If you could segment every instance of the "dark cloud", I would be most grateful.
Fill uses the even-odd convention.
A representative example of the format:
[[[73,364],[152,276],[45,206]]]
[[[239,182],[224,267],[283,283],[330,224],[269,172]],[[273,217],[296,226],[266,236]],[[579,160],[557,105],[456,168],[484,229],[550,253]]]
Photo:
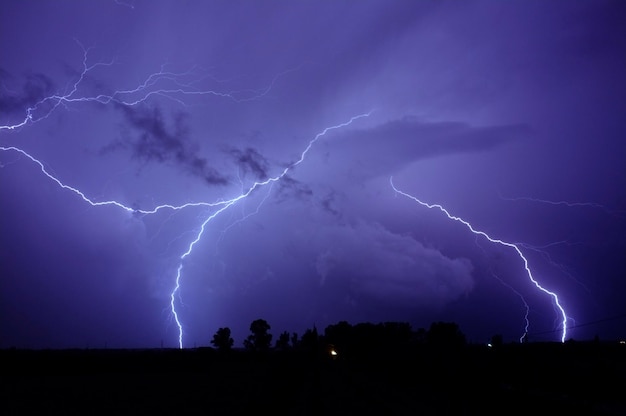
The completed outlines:
[[[527,136],[530,132],[529,127],[524,125],[508,125],[479,127],[459,122],[423,122],[410,117],[391,121],[368,130],[358,130],[345,134],[347,140],[353,142],[345,144],[352,146],[356,140],[356,148],[375,148],[383,152],[378,156],[394,156],[401,152],[408,158],[424,158],[456,153],[462,153],[488,150],[512,140]]]
[[[301,200],[310,198],[313,194],[313,190],[306,184],[297,180],[292,177],[288,175],[284,175],[278,182],[278,186],[277,199],[280,201],[284,201],[290,199],[296,199]]]
[[[243,173],[252,173],[258,180],[264,180],[268,178],[268,174],[269,164],[266,158],[261,155],[256,149],[249,147],[243,150],[237,149],[231,149],[227,151],[234,159],[236,163],[243,171]]]
[[[172,127],[169,127],[167,121],[158,107],[149,108],[145,107],[133,107],[119,105],[127,123],[133,128],[135,134],[131,133],[125,135],[119,140],[108,145],[102,149],[104,153],[120,149],[129,150],[133,158],[146,162],[166,163],[174,165],[190,175],[200,178],[210,185],[225,185],[229,182],[226,176],[222,175],[209,165],[208,160],[198,155],[198,146],[189,140],[190,133],[187,123],[187,116],[181,112],[174,113]]]
[[[341,217],[341,212],[336,208],[337,191],[331,189],[327,194],[323,196],[319,202],[322,208],[327,212],[336,217]]]
[[[356,175],[357,179],[363,179],[389,173],[409,163],[422,159],[454,154],[486,151],[530,135],[530,128],[525,125],[473,126],[459,122],[422,122],[410,116],[382,124],[366,130],[354,130],[344,134],[328,142],[326,154],[326,162],[345,170],[349,170],[352,176]]]
[[[34,106],[44,98],[53,94],[54,88],[54,82],[47,76],[41,73],[34,73],[26,75],[19,88],[15,89],[11,85],[16,83],[15,77],[5,70],[0,67],[0,84],[2,91],[0,95],[0,112],[6,114],[23,113],[29,108]],[[56,104],[56,102],[52,103],[49,104]]]
[[[438,308],[437,318],[465,319],[467,334],[477,341],[498,332],[513,341],[523,329],[524,306],[517,294],[491,276],[492,267],[530,304],[531,331],[554,330],[554,301],[529,283],[517,253],[475,237],[461,225],[398,196],[390,189],[389,176],[405,191],[443,206],[495,237],[538,245],[549,257],[527,248],[530,267],[540,283],[558,293],[569,316],[582,323],[623,314],[624,221],[592,208],[498,200],[496,193],[558,201],[592,201],[620,210],[624,208],[626,181],[623,167],[625,119],[625,7],[615,1],[528,3],[524,1],[451,3],[397,0],[391,8],[386,2],[358,1],[244,2],[137,2],[134,12],[113,2],[12,2],[0,16],[0,117],[5,124],[22,124],[28,109],[50,94],[74,94],[61,105],[54,97],[36,106],[24,128],[0,131],[0,139],[6,146],[23,146],[64,182],[97,200],[112,199],[136,208],[193,201],[213,202],[237,197],[253,183],[289,171],[281,180],[259,188],[220,213],[207,207],[160,211],[154,215],[132,214],[112,206],[95,207],[45,177],[37,166],[11,152],[1,152],[0,201],[11,201],[0,221],[0,233],[9,244],[1,259],[0,346],[79,347],[107,340],[110,346],[177,346],[179,335],[170,308],[179,265],[184,265],[174,302],[184,331],[184,346],[206,345],[217,326],[230,326],[239,344],[252,319],[264,317],[276,330],[298,331],[332,319],[378,320],[397,312],[398,319],[419,319]],[[320,135],[296,167],[305,145],[322,130],[373,109],[371,115]],[[597,327],[585,326],[570,336],[593,335]],[[129,107],[104,96],[142,103]],[[622,335],[617,325],[610,335],[597,329],[601,337]],[[196,236],[193,253],[180,260]],[[93,149],[116,153],[102,158]],[[571,279],[580,278],[590,291]],[[558,339],[558,330],[544,339]]]
[[[320,284],[333,286],[347,279],[352,296],[358,296],[362,301],[373,300],[400,303],[405,307],[421,305],[441,306],[471,291],[474,284],[472,274],[473,266],[469,260],[461,258],[449,258],[437,250],[425,246],[409,236],[392,233],[380,224],[360,221],[353,225],[348,224],[318,229],[315,239],[321,241],[319,245],[320,250],[315,263],[317,272],[320,278]]]

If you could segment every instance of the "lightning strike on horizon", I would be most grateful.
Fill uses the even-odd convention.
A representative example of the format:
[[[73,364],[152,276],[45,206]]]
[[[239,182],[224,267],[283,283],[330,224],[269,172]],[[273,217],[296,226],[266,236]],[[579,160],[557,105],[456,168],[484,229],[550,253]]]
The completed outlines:
[[[111,205],[132,213],[153,214],[162,209],[180,210],[190,207],[202,206],[219,208],[202,222],[198,233],[188,246],[187,250],[179,257],[180,263],[177,269],[174,288],[170,295],[170,307],[179,331],[178,340],[179,348],[183,349],[183,327],[175,307],[175,298],[180,288],[180,282],[183,265],[182,261],[192,253],[194,247],[201,238],[208,223],[214,218],[227,209],[241,200],[248,197],[254,190],[277,182],[293,169],[304,161],[307,154],[315,143],[328,132],[348,126],[358,119],[369,116],[371,112],[355,115],[344,123],[327,127],[313,138],[304,149],[297,160],[287,166],[277,175],[262,181],[254,182],[246,191],[235,197],[228,200],[219,200],[215,202],[204,202],[188,203],[176,206],[168,204],[160,205],[150,210],[134,209],[114,200],[100,201],[95,201],[86,196],[83,192],[76,188],[66,184],[49,172],[41,161],[22,149],[12,146],[6,147],[0,146],[0,151],[13,151],[19,153],[38,165],[42,173],[57,184],[60,188],[71,191],[77,195],[84,201],[93,206],[102,206]]]
[[[111,103],[126,106],[135,106],[146,101],[153,96],[162,96],[184,105],[186,104],[176,96],[199,95],[209,95],[232,99],[236,102],[248,101],[261,98],[269,92],[278,78],[295,69],[290,69],[276,75],[265,89],[257,90],[234,91],[226,93],[209,90],[191,89],[191,83],[184,83],[181,78],[189,75],[191,71],[182,73],[166,72],[163,65],[160,71],[149,75],[137,88],[125,90],[117,90],[110,95],[102,94],[91,96],[78,96],[79,87],[88,74],[97,67],[114,65],[115,61],[96,63],[88,66],[88,54],[91,48],[85,48],[80,42],[76,41],[83,51],[82,71],[68,92],[64,94],[54,94],[44,97],[26,109],[24,119],[12,124],[0,125],[0,132],[18,130],[25,126],[45,120],[58,108],[73,103],[95,102],[106,105]],[[190,202],[178,205],[168,204],[157,205],[150,209],[136,209],[115,200],[96,201],[77,188],[65,183],[50,172],[40,160],[17,146],[0,146],[0,151],[18,153],[37,165],[42,173],[60,187],[77,195],[85,202],[95,207],[104,206],[112,206],[134,214],[150,215],[166,209],[176,211],[192,207],[201,207],[216,208],[218,209],[203,220],[195,237],[189,244],[186,250],[179,258],[174,287],[170,295],[170,309],[178,328],[178,347],[183,349],[183,327],[176,306],[176,296],[179,295],[184,260],[191,255],[196,244],[200,241],[209,222],[226,210],[248,196],[257,189],[276,182],[305,160],[307,154],[315,143],[329,132],[348,126],[358,119],[369,116],[372,111],[351,117],[347,122],[327,127],[311,139],[296,161],[286,165],[279,174],[262,181],[255,182],[237,196],[227,200],[219,199],[213,202]],[[175,88],[159,88],[155,86],[168,80],[174,84]],[[247,92],[248,96],[238,97]]]
[[[528,336],[528,332],[530,325],[529,316],[530,308],[523,295],[511,285],[507,283],[501,278],[496,274],[496,272],[490,269],[490,274],[504,286],[511,290],[515,295],[519,297],[524,305],[525,309],[524,318],[524,330],[523,334],[519,338],[520,343],[522,343],[526,340]],[[475,243],[477,247],[481,249],[486,256],[488,251],[478,242],[479,235],[475,235]]]
[[[467,221],[459,217],[453,215],[440,204],[432,204],[426,203],[414,196],[402,191],[395,187],[392,176],[390,179],[390,185],[395,192],[408,198],[429,209],[436,209],[442,212],[450,219],[461,223],[467,227],[474,234],[479,235],[485,238],[490,242],[513,248],[523,262],[526,273],[529,279],[539,290],[552,297],[555,305],[558,310],[561,317],[561,327],[562,331],[561,338],[561,342],[564,342],[567,334],[567,325],[568,317],[564,309],[561,305],[557,294],[543,287],[539,283],[534,277],[529,267],[528,261],[518,246],[518,245],[498,239],[492,237],[483,231],[477,230]]]
[[[240,198],[236,198],[206,218],[200,227],[200,230],[193,241],[189,245],[187,250],[179,258],[180,262],[178,266],[175,281],[175,285],[170,295],[170,303],[171,311],[178,328],[178,341],[179,349],[183,349],[183,328],[177,311],[175,305],[175,298],[180,288],[180,282],[183,265],[182,261],[192,253],[194,247],[200,240],[208,223],[214,218],[222,212],[240,200]]]
[[[179,348],[183,349],[183,328],[177,312],[175,308],[175,298],[180,288],[180,282],[183,265],[182,261],[192,253],[194,247],[200,240],[208,223],[228,208],[243,199],[247,198],[254,190],[279,181],[291,170],[303,162],[307,154],[315,143],[330,131],[342,128],[348,126],[358,119],[365,117],[369,117],[370,112],[357,115],[352,117],[346,122],[336,125],[328,127],[311,139],[296,161],[288,165],[277,175],[269,178],[263,181],[256,182],[245,192],[243,192],[238,196],[226,201],[222,201],[223,206],[208,217],[202,224],[196,237],[189,245],[187,250],[180,258],[181,262],[177,270],[176,283],[170,297],[171,301],[170,303],[173,315],[179,331]]]
[[[529,318],[530,308],[523,295],[513,287],[509,284],[502,280],[495,272],[491,271],[492,276],[505,286],[515,293],[521,300],[523,303],[525,308],[524,321],[525,322],[524,327],[524,333],[520,336],[519,341],[522,344],[527,337],[530,324]]]

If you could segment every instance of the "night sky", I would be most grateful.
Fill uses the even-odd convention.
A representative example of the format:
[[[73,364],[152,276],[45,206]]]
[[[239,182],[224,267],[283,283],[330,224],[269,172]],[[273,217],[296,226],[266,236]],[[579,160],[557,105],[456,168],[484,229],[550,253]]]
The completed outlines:
[[[0,14],[0,348],[110,348],[179,347],[179,329],[171,304],[179,269],[180,279],[172,301],[182,329],[184,347],[207,346],[218,327],[230,326],[236,346],[241,346],[253,319],[267,319],[275,340],[282,331],[297,332],[346,320],[350,323],[400,321],[427,328],[434,321],[456,321],[470,342],[484,342],[501,333],[507,343],[520,340],[528,316],[530,341],[561,341],[561,315],[554,298],[533,285],[516,250],[472,233],[466,226],[395,191],[390,184],[428,204],[438,204],[491,237],[518,246],[538,284],[556,294],[568,318],[567,340],[626,337],[626,3],[619,1],[167,1],[105,1],[2,1]]]

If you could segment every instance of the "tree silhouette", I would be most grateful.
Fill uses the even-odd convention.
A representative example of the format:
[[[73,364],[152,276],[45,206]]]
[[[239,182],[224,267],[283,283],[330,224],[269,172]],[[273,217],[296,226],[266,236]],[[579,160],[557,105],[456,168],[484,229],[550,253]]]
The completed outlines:
[[[244,345],[246,349],[254,351],[263,351],[268,350],[271,344],[272,336],[268,331],[272,328],[270,326],[264,319],[257,319],[251,323],[250,327],[251,335],[248,336],[244,342]]]
[[[279,337],[276,342],[275,347],[276,349],[283,350],[287,350],[289,347],[290,336],[289,332],[285,331],[279,335]]]
[[[412,336],[412,329],[410,324],[406,322],[385,322],[383,325],[383,332],[384,342],[383,344],[386,349],[395,350],[408,347]]]
[[[465,335],[461,331],[457,323],[450,322],[433,322],[427,334],[427,340],[430,345],[441,347],[459,347],[465,345],[466,341]]]
[[[317,329],[315,325],[312,329],[307,329],[302,336],[299,343],[299,347],[304,350],[311,352],[316,352],[319,346],[319,337]]]
[[[412,336],[414,343],[421,345],[426,344],[428,340],[428,333],[425,328],[418,328],[417,330],[413,332]]]
[[[410,324],[403,322],[387,322],[375,324],[366,322],[359,323],[352,325],[346,321],[341,321],[336,324],[330,325],[325,328],[324,335],[324,340],[327,344],[331,344],[336,351],[340,353],[345,357],[353,355],[391,353],[396,353],[407,349],[411,340],[412,332]]]
[[[224,328],[219,328],[213,336],[213,338],[211,342],[218,350],[223,351],[227,351],[231,349],[233,345],[234,341],[231,337],[231,330],[227,327],[222,327]]]
[[[492,336],[491,339],[490,345],[494,348],[498,348],[502,346],[503,342],[503,336],[500,334],[496,334]]]
[[[326,327],[324,332],[325,338],[328,342],[334,345],[338,348],[343,349],[347,349],[351,343],[352,339],[352,325],[345,321],[341,321],[336,324],[333,324]]]

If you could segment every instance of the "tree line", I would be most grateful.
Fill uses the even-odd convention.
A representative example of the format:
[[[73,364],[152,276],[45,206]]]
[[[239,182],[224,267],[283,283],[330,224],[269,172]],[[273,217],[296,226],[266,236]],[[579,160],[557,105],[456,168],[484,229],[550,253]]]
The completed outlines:
[[[321,334],[315,327],[306,330],[300,338],[297,333],[283,332],[279,334],[274,343],[270,324],[264,319],[255,319],[250,326],[250,333],[243,342],[245,350],[258,352],[273,350],[309,350],[323,348],[333,355],[349,356],[371,351],[384,352],[398,351],[416,345],[424,345],[442,348],[459,347],[466,344],[466,338],[456,323],[450,322],[433,322],[428,330],[421,328],[414,331],[409,323],[402,322],[366,323],[350,324],[346,320],[327,326]],[[221,326],[214,334],[211,343],[215,348],[221,351],[228,351],[232,349],[234,344],[230,328]]]

